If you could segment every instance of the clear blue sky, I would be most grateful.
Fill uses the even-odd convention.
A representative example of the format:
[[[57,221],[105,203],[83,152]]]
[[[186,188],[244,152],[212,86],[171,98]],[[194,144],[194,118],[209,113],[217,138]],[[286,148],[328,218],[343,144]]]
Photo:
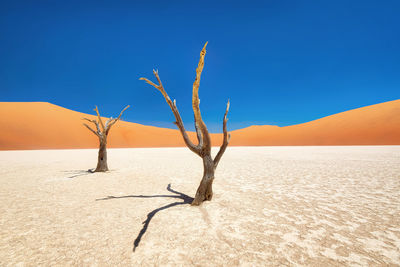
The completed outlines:
[[[191,109],[191,92],[200,51],[205,41],[209,41],[205,66],[200,87],[201,108],[205,122],[211,131],[220,133],[226,100],[230,97],[231,105],[228,125],[229,131],[255,124],[270,124],[283,126],[301,123],[355,108],[400,98],[400,1],[239,1],[145,1],[15,1],[0,2],[0,101],[45,101],[85,113],[92,113],[95,104],[105,116],[115,116],[127,103],[133,107],[124,114],[124,120],[150,125],[174,128],[172,113],[159,92],[138,79],[142,76],[153,79],[152,69],[157,68],[169,95],[177,100],[177,104],[187,128],[193,130],[193,113]]]

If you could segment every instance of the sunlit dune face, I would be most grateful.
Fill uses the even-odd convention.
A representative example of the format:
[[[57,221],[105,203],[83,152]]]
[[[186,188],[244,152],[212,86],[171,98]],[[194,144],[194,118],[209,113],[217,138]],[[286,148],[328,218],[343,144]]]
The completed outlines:
[[[253,126],[248,128],[232,131],[230,145],[235,146],[291,145],[400,145],[400,99],[344,112],[306,123],[302,124],[284,127],[270,126]],[[98,146],[97,137],[90,133],[83,125],[82,117],[95,118],[94,116],[73,111],[47,103],[27,103],[1,102],[0,107],[0,121],[3,129],[0,133],[0,149],[4,150],[13,149],[33,149],[94,148]],[[175,130],[142,125],[123,121],[119,121],[112,129],[109,136],[108,147],[176,147],[185,145],[179,132]],[[211,134],[212,143],[215,147],[221,144],[222,134]],[[192,131],[189,135],[195,143],[195,135]]]
[[[302,124],[284,127],[262,126],[254,126],[233,132],[231,145],[391,145],[400,144],[400,100],[369,106],[340,113]]]

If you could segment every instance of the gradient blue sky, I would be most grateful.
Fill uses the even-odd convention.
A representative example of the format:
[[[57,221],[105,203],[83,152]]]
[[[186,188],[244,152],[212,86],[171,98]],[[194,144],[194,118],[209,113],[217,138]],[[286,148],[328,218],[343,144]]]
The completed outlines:
[[[104,116],[115,116],[127,103],[133,107],[124,114],[124,120],[150,125],[174,128],[172,114],[160,93],[137,78],[142,76],[153,79],[151,70],[156,67],[171,98],[175,98],[186,127],[193,130],[193,113],[191,109],[191,92],[200,51],[205,41],[209,41],[205,66],[200,87],[201,108],[204,120],[212,132],[221,132],[222,119],[227,99],[231,100],[229,130],[246,127],[253,124],[270,124],[283,126],[301,123],[351,109],[400,98],[400,1],[228,1],[15,1],[0,2],[0,101],[47,101],[79,112],[92,113],[94,105],[98,105]]]

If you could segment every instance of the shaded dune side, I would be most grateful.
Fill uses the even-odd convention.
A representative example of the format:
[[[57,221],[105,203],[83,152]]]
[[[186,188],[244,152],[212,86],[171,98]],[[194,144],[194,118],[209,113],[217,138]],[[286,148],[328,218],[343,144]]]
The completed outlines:
[[[292,145],[400,145],[400,100],[396,100],[360,108],[340,113],[302,124],[284,127],[272,126],[254,126],[230,132],[232,136],[230,145],[239,146]],[[82,117],[95,118],[95,116],[69,110],[49,103],[37,102],[0,102],[0,121],[2,128],[0,135],[0,150],[29,149],[97,148],[98,144],[97,137],[87,130],[82,124]],[[186,146],[178,130],[161,128],[120,121],[111,128],[108,143],[109,147],[173,147]],[[222,134],[211,134],[213,146],[219,146],[222,141]],[[189,132],[190,138],[196,143],[195,133]]]

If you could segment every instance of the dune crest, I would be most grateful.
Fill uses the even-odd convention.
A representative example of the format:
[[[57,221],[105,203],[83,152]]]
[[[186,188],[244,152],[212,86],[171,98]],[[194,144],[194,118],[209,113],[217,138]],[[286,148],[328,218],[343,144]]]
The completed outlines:
[[[400,145],[400,99],[379,104],[364,107],[340,113],[305,123],[291,126],[281,127],[267,125],[263,126],[253,126],[231,132],[231,140],[230,145],[237,146],[299,145]],[[0,102],[0,122],[3,129],[0,133],[0,150],[41,149],[97,148],[98,140],[82,124],[82,117],[94,118],[95,116],[82,113],[63,108],[59,106],[43,102]],[[121,121],[111,131],[108,144],[109,147],[177,147],[186,146],[177,130],[142,125],[135,123]],[[222,140],[222,134],[211,134],[213,146],[219,146]],[[195,142],[196,138],[194,132],[189,132],[190,138]]]
[[[290,146],[297,145],[400,145],[400,99],[359,108],[339,113],[301,124],[283,127],[259,126],[253,126],[235,131],[234,130],[231,145],[248,145],[253,146],[286,145]]]

